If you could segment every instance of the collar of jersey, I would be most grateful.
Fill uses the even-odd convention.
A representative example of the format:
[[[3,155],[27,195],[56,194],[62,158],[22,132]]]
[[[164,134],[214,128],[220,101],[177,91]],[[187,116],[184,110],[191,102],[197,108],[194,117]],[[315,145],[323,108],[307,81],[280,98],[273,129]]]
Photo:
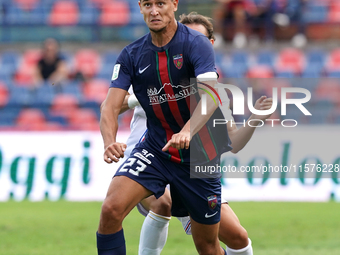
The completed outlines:
[[[168,49],[169,49],[169,48],[172,44],[175,39],[177,34],[180,29],[182,29],[183,24],[182,24],[177,21],[177,29],[173,37],[170,41],[169,43],[164,46],[160,47],[155,46],[152,42],[151,35],[151,33],[148,34],[148,39],[147,37],[148,43],[151,49],[158,52],[162,52]]]

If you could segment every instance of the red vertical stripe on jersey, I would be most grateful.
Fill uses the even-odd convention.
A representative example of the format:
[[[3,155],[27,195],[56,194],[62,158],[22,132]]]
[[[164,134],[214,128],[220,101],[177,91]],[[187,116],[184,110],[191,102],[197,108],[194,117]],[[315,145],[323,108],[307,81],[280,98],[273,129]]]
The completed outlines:
[[[198,133],[199,136],[203,145],[203,149],[204,149],[209,159],[210,160],[214,159],[217,155],[216,149],[212,140],[211,139],[210,134],[206,125],[204,125],[200,130]],[[198,103],[197,102],[194,94],[190,98],[190,100],[194,100],[196,101],[191,102],[191,114],[193,114],[193,112],[197,106]]]
[[[163,86],[164,86],[164,90],[165,94],[169,95],[169,97],[175,97],[175,94],[173,90],[172,85],[170,81],[168,70],[168,59],[165,51],[163,52],[158,52],[159,64],[159,72],[161,81]],[[177,102],[176,98],[174,101],[168,101],[168,104],[173,115],[178,124],[181,128],[183,127],[185,123],[184,122],[177,103]]]
[[[152,106],[155,114],[161,123],[162,126],[166,133],[167,141],[169,141],[174,133],[166,120],[164,115],[160,104],[153,104]],[[172,147],[170,147],[168,151],[170,155],[170,160],[176,163],[181,163],[181,158],[178,150]],[[159,85],[163,86],[163,81],[164,77],[162,80],[163,70],[161,73],[160,68],[160,63],[157,68],[158,70],[160,80],[161,84]],[[155,56],[158,58],[157,60],[158,64],[160,62],[159,57],[159,55]],[[167,71],[166,74],[169,82],[169,77]]]
[[[171,129],[168,123],[165,118],[161,108],[160,104],[153,104],[153,109],[156,116],[160,121],[165,131],[166,131],[167,141],[169,141],[174,133]],[[172,147],[169,148],[169,153],[171,156],[170,160],[177,163],[181,163],[180,155],[178,150]]]

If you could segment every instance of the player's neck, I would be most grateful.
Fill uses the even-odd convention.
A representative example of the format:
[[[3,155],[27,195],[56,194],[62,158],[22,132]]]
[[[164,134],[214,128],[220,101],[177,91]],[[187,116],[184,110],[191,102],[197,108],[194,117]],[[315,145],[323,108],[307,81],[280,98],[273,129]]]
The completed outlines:
[[[158,32],[150,31],[153,44],[158,47],[162,47],[169,43],[175,34],[178,26],[177,23],[177,21],[175,19],[169,23],[167,27],[166,27],[161,31]]]

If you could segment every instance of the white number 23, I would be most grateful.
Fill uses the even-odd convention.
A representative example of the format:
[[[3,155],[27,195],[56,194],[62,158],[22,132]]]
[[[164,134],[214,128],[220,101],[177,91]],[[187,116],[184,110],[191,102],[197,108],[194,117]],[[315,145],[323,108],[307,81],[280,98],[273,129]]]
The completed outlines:
[[[142,161],[135,159],[137,158],[129,158],[125,164],[124,162],[124,164],[119,171],[120,172],[130,172],[128,173],[132,174],[136,176],[139,176],[139,173],[145,170],[146,166]],[[138,165],[135,170],[128,167],[130,167],[136,162]],[[135,161],[137,160],[137,162]]]

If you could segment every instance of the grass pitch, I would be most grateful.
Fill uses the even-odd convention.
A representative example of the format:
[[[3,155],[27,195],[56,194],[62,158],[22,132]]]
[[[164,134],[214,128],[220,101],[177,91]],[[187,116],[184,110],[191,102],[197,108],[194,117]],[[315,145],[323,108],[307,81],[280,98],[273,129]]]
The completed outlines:
[[[101,203],[93,202],[82,203],[61,201],[57,202],[28,202],[12,202],[0,203],[0,255],[66,255],[70,254],[85,255],[96,254],[95,234],[99,218]],[[317,255],[321,254],[330,255],[340,255],[340,203],[273,203],[245,202],[239,203],[233,202],[231,206],[239,217],[243,226],[247,229],[249,236],[253,240],[254,255]],[[170,223],[168,242],[164,248],[162,255],[189,255],[197,254],[190,236],[185,235],[179,221],[173,218]],[[137,254],[140,229],[144,218],[134,209],[124,222],[124,229],[127,245],[127,254]]]

